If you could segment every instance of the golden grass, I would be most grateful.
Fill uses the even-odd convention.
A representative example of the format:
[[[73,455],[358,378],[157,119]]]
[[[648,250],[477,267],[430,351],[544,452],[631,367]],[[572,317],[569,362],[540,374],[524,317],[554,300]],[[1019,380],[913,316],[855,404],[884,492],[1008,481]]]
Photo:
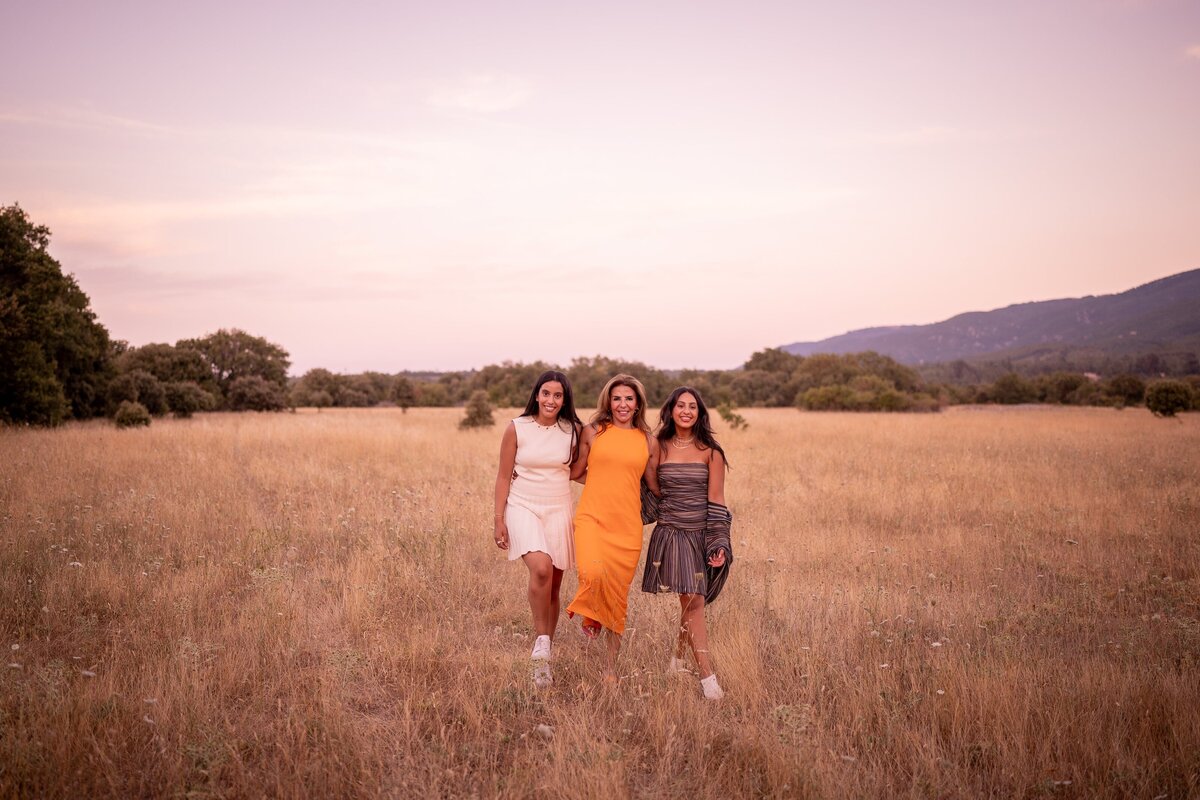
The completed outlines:
[[[491,491],[500,431],[459,432],[457,410],[417,409],[202,416],[128,432],[91,422],[53,431],[0,430],[0,626],[9,663],[0,677],[0,796],[256,796],[867,797],[1183,797],[1200,793],[1200,416],[1161,421],[1138,409],[958,409],[938,415],[875,416],[746,409],[750,430],[722,434],[733,464],[728,485],[737,560],[724,595],[708,612],[713,655],[728,698],[717,707],[701,700],[696,680],[664,675],[679,608],[673,598],[633,593],[618,691],[598,689],[602,645],[586,645],[560,622],[553,690],[537,693],[529,682],[530,621],[521,566],[504,561],[491,544]]]

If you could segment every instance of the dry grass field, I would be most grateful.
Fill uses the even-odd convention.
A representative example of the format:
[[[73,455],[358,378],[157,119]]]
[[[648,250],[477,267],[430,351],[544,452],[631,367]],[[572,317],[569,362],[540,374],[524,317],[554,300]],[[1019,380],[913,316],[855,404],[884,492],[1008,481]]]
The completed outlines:
[[[701,700],[697,680],[664,674],[679,608],[673,598],[631,592],[630,625],[616,691],[600,688],[601,645],[584,643],[564,616],[557,636],[554,689],[538,693],[529,682],[530,623],[521,566],[504,561],[491,543],[491,495],[500,431],[459,432],[454,409],[331,411],[270,415],[207,415],[126,432],[95,422],[51,431],[0,430],[0,628],[6,659],[0,679],[0,796],[9,797],[787,797],[1200,797],[1200,415],[1161,421],[1143,410],[989,408],[910,416],[805,414],[792,410],[743,410],[750,430],[725,432],[736,559],[726,594],[708,611],[713,655],[728,698],[718,706]]]

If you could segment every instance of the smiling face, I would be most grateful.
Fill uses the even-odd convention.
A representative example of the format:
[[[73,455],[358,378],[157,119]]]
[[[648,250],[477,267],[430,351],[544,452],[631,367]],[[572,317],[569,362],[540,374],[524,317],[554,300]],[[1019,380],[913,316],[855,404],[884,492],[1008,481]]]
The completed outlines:
[[[563,404],[564,392],[562,384],[557,381],[547,381],[541,385],[537,394],[538,420],[544,424],[549,424],[556,421]]]
[[[622,384],[617,384],[611,388],[609,406],[614,423],[619,427],[624,428],[631,427],[634,416],[637,410],[637,394],[632,387]]]
[[[689,435],[699,413],[697,399],[689,392],[684,392],[677,399],[671,411],[671,415],[676,427],[676,436],[685,437]]]

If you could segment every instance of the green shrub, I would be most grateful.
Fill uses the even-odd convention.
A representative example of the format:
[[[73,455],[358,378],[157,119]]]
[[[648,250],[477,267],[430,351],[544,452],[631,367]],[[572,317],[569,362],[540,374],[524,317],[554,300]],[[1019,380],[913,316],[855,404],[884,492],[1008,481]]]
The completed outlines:
[[[452,402],[449,391],[445,385],[441,383],[425,383],[420,388],[418,395],[420,405],[430,407],[445,407],[450,406]]]
[[[1177,380],[1161,380],[1153,383],[1147,389],[1145,398],[1147,408],[1157,416],[1171,417],[1179,412],[1191,409],[1193,404],[1193,399],[1191,389],[1187,383]]]
[[[487,427],[493,426],[494,422],[492,411],[487,394],[484,390],[476,390],[470,397],[466,405],[466,412],[464,417],[460,422],[460,428],[465,429]]]
[[[414,406],[417,400],[417,393],[416,388],[411,380],[404,376],[399,376],[392,385],[391,394],[392,401],[402,409],[402,413],[406,413],[408,408]]]
[[[333,399],[330,393],[324,390],[319,390],[313,392],[307,396],[307,404],[318,409],[330,407],[333,405]]]
[[[195,381],[180,381],[171,383],[166,386],[166,394],[167,402],[174,416],[178,418],[189,418],[196,412],[209,410],[216,404],[212,395],[205,391]]]
[[[1142,402],[1146,391],[1146,384],[1141,378],[1130,374],[1123,374],[1112,377],[1104,386],[1104,392],[1117,407],[1136,405]]]
[[[153,374],[141,369],[135,369],[119,375],[108,383],[107,394],[109,409],[115,409],[125,402],[135,402],[141,404],[154,416],[161,416],[169,410],[166,391],[163,385]]]
[[[855,398],[854,393],[849,386],[842,384],[837,384],[818,387],[809,389],[800,396],[798,403],[800,407],[809,410],[850,410],[854,408]]]
[[[229,386],[228,403],[231,410],[280,411],[285,407],[284,393],[280,386],[257,375],[249,375],[234,379]]]
[[[748,428],[748,423],[741,415],[737,413],[729,403],[722,403],[717,406],[717,412],[724,421],[731,429],[735,430]]]
[[[1072,403],[1072,395],[1089,382],[1086,376],[1080,373],[1057,372],[1049,375],[1040,376],[1035,382],[1039,401],[1047,403],[1062,404]]]
[[[1037,398],[1038,393],[1034,385],[1017,374],[1011,372],[998,378],[987,391],[987,397],[992,402],[1002,404],[1018,404],[1034,402]]]
[[[114,420],[118,428],[125,428],[141,426],[149,426],[151,422],[151,415],[147,408],[140,403],[128,400],[121,402],[114,415]]]
[[[909,396],[910,404],[906,410],[910,411],[927,413],[934,412],[940,412],[945,404],[945,398],[924,393],[919,393],[915,395]]]
[[[1067,395],[1066,400],[1067,404],[1084,406],[1089,405],[1102,405],[1104,398],[1099,384],[1089,379],[1085,379],[1085,381],[1079,385]]]
[[[896,412],[910,410],[913,404],[912,398],[894,389],[888,388],[874,395],[870,401],[870,409],[877,411]]]
[[[1200,410],[1200,375],[1190,375],[1183,378],[1184,382],[1188,384],[1191,390],[1193,399],[1192,410]]]

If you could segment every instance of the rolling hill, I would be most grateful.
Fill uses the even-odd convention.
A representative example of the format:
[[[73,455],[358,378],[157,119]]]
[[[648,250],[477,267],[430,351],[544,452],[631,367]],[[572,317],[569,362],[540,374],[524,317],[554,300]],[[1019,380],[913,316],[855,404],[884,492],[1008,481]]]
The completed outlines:
[[[799,342],[782,346],[784,351],[803,356],[819,353],[847,353],[871,350],[913,365],[959,360],[974,361],[1067,359],[1072,352],[1113,356],[1132,356],[1151,353],[1200,353],[1200,268],[1157,280],[1117,294],[1016,304],[991,311],[967,312],[934,324],[865,328],[815,342]]]

